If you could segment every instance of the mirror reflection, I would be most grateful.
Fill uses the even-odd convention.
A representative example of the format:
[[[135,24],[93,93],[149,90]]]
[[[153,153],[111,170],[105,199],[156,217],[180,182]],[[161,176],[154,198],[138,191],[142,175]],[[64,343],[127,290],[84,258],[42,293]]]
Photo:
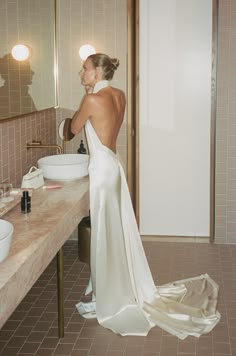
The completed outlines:
[[[1,58],[0,59],[0,73],[4,83],[0,88],[1,108],[0,112],[1,118],[6,118],[15,116],[31,112],[36,111],[36,107],[29,91],[32,84],[34,72],[31,68],[31,64],[28,60],[24,61],[17,61],[13,58],[11,54],[8,54]]]
[[[55,11],[54,0],[14,0],[10,1],[0,0],[0,40],[1,44],[0,53],[0,119],[5,119],[55,106],[54,61],[54,43]],[[30,56],[24,60],[20,60],[14,59],[11,53],[13,47],[19,44],[23,44],[30,49]]]

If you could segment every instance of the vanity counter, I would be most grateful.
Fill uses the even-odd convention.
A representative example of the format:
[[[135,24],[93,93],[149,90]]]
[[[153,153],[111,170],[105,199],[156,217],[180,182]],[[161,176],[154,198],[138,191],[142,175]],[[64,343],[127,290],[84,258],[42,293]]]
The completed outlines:
[[[45,181],[45,185],[57,184],[63,188],[55,189],[46,189],[40,188],[32,192],[31,205],[31,212],[27,214],[22,214],[19,204],[6,214],[2,218],[10,222],[14,225],[14,232],[9,255],[0,265],[0,329],[34,284],[58,252],[75,229],[84,216],[88,216],[89,210],[89,194],[88,177],[72,181],[65,181],[61,182]]]

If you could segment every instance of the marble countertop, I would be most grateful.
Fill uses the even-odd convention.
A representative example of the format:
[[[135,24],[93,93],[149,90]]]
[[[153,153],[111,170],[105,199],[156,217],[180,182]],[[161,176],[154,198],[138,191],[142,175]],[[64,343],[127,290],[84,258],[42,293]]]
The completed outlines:
[[[19,204],[1,218],[11,222],[14,226],[14,232],[9,255],[0,265],[0,329],[31,288],[65,242],[76,228],[78,224],[84,216],[88,216],[89,206],[88,177],[77,180],[64,182],[45,181],[45,185],[57,184],[63,187],[59,189],[51,189],[51,190],[40,188],[33,192],[31,200],[31,212],[28,214],[22,214]]]

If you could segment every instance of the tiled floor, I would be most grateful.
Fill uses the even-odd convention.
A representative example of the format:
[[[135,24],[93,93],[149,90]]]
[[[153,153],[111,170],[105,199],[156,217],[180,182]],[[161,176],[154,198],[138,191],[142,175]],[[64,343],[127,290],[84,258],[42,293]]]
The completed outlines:
[[[89,274],[88,267],[78,260],[77,247],[77,241],[68,241],[65,246],[65,336],[62,340],[57,338],[57,317],[56,278],[56,265],[53,261],[9,319],[0,332],[0,356],[7,356],[18,355],[25,356],[30,355],[45,356],[58,355],[83,356],[87,355],[114,356],[225,356],[236,356],[236,245],[215,245],[197,243],[159,242],[144,242],[145,249],[156,284],[160,285],[171,281],[207,273],[220,285],[220,292],[218,308],[222,315],[222,319],[212,332],[199,338],[189,337],[185,340],[181,341],[156,327],[151,330],[147,337],[121,337],[99,326],[96,320],[85,320],[80,317],[75,309],[75,304],[81,298],[88,280]]]

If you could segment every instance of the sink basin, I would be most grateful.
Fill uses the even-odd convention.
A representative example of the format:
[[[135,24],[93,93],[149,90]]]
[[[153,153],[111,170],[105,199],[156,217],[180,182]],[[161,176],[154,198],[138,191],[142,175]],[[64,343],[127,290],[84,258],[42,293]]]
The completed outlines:
[[[84,177],[88,175],[88,165],[89,155],[85,154],[61,154],[59,155],[53,155],[42,158],[38,160],[38,166],[42,171],[45,178],[53,180],[71,180],[78,179]]]
[[[9,222],[5,220],[1,219],[0,220],[0,262],[1,262],[8,256],[10,248],[12,237],[14,229],[13,225]]]

